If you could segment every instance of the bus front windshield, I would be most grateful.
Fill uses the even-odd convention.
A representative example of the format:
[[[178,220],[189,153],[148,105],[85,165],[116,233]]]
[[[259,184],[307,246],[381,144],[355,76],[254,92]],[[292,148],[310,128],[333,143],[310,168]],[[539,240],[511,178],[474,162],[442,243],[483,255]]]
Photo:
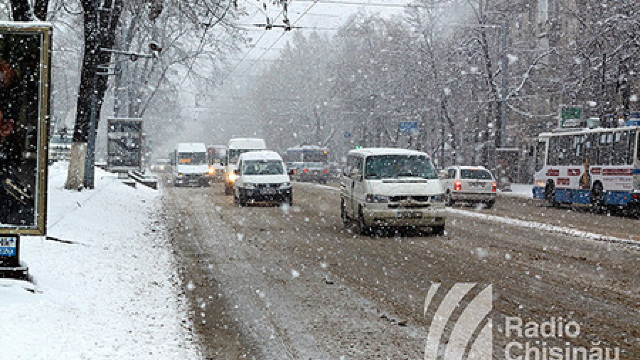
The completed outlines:
[[[395,179],[409,177],[417,177],[427,179],[436,179],[437,175],[429,158],[425,156],[413,155],[378,155],[368,157],[366,161],[365,174],[365,179]]]
[[[207,164],[207,158],[206,153],[188,152],[178,153],[179,160],[178,158],[179,165],[200,165]]]

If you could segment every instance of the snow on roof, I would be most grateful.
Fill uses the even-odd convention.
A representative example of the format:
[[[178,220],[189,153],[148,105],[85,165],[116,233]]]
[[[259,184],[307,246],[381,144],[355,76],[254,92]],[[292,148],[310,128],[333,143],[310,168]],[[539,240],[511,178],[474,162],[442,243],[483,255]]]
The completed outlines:
[[[32,28],[43,28],[47,27],[49,28],[53,28],[53,23],[49,22],[39,21],[0,21],[0,26],[4,27],[23,28],[27,29]]]
[[[390,148],[364,148],[360,149],[354,149],[349,151],[349,154],[358,155],[370,156],[375,155],[416,155],[425,156],[429,157],[429,155],[423,152],[408,149]]]
[[[202,143],[178,143],[176,146],[176,150],[179,152],[205,152],[207,151],[206,146]]]
[[[272,151],[250,151],[252,152],[243,153],[240,157],[240,159],[245,160],[278,160],[282,161],[282,159],[280,155],[276,152]]]

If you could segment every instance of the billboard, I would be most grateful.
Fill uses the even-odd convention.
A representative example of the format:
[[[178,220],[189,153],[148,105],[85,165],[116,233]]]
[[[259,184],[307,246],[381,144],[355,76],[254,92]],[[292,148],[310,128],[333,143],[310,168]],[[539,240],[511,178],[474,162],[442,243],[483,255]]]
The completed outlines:
[[[141,170],[142,166],[142,120],[138,118],[110,118],[108,121],[107,144],[107,169],[110,171],[126,171]]]
[[[0,26],[0,234],[45,235],[46,229],[47,157],[48,122],[50,113],[51,46],[52,26],[45,23],[25,23],[3,22]]]

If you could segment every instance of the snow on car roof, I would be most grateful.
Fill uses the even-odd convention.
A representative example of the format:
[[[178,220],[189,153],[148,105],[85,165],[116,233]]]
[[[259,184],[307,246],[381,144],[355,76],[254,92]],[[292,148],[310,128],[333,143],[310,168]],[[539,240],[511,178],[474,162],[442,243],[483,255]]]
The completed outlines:
[[[276,152],[272,151],[252,151],[250,152],[244,153],[240,155],[240,159],[245,160],[278,160],[282,161],[282,159],[280,155]]]
[[[363,148],[361,149],[354,149],[349,151],[349,154],[369,156],[374,155],[416,155],[425,156],[429,157],[429,155],[423,152],[408,149],[390,148]]]
[[[179,152],[205,152],[207,151],[206,146],[202,143],[178,143],[176,146],[176,150]]]
[[[483,166],[463,166],[457,165],[455,166],[451,166],[450,168],[468,169],[485,170],[487,169]]]

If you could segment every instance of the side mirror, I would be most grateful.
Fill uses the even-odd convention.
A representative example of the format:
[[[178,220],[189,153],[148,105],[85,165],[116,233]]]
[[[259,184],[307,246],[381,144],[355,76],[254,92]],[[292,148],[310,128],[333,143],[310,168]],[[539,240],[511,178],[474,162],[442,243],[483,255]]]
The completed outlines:
[[[224,161],[221,161],[220,164],[221,166],[225,166],[225,165]]]
[[[441,170],[438,174],[438,178],[441,179],[447,179],[448,177],[448,172],[445,170]]]
[[[233,172],[235,175],[238,175],[238,169],[234,169]]]
[[[353,168],[355,169],[352,169],[349,175],[350,178],[354,180],[359,180],[360,176],[358,169]]]

